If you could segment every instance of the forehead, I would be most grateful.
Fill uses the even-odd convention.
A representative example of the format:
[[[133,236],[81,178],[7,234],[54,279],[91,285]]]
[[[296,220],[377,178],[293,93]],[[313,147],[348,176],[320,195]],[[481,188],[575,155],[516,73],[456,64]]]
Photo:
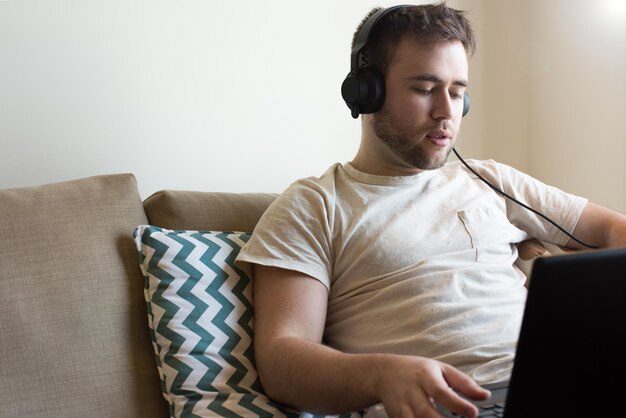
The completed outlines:
[[[390,63],[388,71],[389,76],[399,73],[410,77],[422,74],[431,74],[436,75],[444,79],[467,80],[468,74],[468,61],[467,54],[461,42],[456,40],[433,44],[427,44],[405,36],[395,47]]]

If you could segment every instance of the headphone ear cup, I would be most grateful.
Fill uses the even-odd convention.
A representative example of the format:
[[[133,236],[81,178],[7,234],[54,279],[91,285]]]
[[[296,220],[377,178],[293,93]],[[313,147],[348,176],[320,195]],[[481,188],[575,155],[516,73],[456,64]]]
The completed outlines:
[[[463,112],[462,114],[463,118],[469,111],[470,105],[470,97],[468,93],[466,92],[464,92],[463,108]]]
[[[356,119],[360,113],[357,104],[358,102],[360,89],[358,79],[351,73],[349,73],[344,80],[341,86],[341,94],[343,99],[352,112],[352,116]]]
[[[383,105],[385,98],[385,83],[384,78],[380,72],[374,67],[366,67],[361,70],[359,75],[362,87],[360,101],[360,114],[366,114],[373,113],[379,110]]]
[[[373,67],[360,68],[357,75],[348,75],[342,84],[341,91],[343,99],[351,110],[354,118],[358,117],[358,114],[374,113],[381,108],[384,102],[385,90],[385,86],[384,79],[379,71]]]

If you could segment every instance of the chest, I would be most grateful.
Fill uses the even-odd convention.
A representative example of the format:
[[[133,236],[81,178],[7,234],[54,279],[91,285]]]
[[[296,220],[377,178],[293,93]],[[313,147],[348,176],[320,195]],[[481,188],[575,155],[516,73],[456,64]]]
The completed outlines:
[[[459,180],[443,182],[433,182],[420,187],[372,188],[368,190],[353,190],[346,200],[351,204],[336,211],[333,226],[334,278],[354,275],[371,277],[414,267],[433,259],[449,259],[455,263],[496,262],[500,259],[509,259],[513,250],[512,245],[524,239],[525,234],[508,221],[504,200],[494,192],[472,181]]]

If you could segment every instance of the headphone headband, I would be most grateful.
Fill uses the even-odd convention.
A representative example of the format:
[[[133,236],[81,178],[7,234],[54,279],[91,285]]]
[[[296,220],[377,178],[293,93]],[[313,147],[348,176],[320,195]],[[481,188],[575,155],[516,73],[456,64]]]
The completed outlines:
[[[358,71],[359,65],[358,59],[360,54],[366,45],[372,28],[385,16],[400,8],[409,7],[409,5],[399,5],[379,10],[367,19],[362,26],[357,36],[351,55],[351,71],[354,75]]]

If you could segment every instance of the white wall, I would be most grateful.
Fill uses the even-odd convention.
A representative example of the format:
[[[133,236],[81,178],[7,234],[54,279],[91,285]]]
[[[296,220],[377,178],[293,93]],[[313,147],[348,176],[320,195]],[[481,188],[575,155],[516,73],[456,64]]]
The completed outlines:
[[[238,1],[214,0],[0,0],[0,188],[26,186],[113,172],[134,172],[143,197],[163,188],[216,191],[280,191],[295,178],[322,173],[332,162],[349,160],[358,148],[360,127],[340,98],[339,87],[349,68],[349,45],[354,28],[371,6],[396,4],[388,0],[322,0],[310,3],[299,0]],[[467,10],[479,35],[479,49],[470,66],[472,109],[464,122],[458,149],[467,158],[497,158],[543,179],[626,212],[625,114],[626,24],[618,19],[620,11],[593,20],[589,17],[602,5],[625,0],[562,0],[521,2],[514,0],[449,0],[451,6]]]
[[[626,0],[530,0],[522,2],[515,0],[501,0],[486,3],[481,47],[483,51],[485,88],[482,92],[485,96],[483,124],[485,157],[493,158],[513,165],[548,183],[626,213]]]
[[[533,174],[547,181],[626,213],[626,0],[597,0],[592,2],[584,0],[550,2],[532,0],[531,22],[534,29],[530,36],[537,49],[536,66],[530,85],[530,116],[531,120],[528,145],[530,154],[529,169]]]
[[[3,145],[0,160],[0,186],[7,187],[41,183],[110,172],[130,171],[136,174],[143,195],[161,188],[246,191],[279,191],[293,178],[319,172],[336,160],[348,160],[358,143],[358,124],[350,118],[338,92],[341,81],[347,72],[350,29],[358,18],[348,3],[325,2],[324,7],[285,0],[268,2],[116,0],[110,1],[8,0],[0,3],[0,137]]]

